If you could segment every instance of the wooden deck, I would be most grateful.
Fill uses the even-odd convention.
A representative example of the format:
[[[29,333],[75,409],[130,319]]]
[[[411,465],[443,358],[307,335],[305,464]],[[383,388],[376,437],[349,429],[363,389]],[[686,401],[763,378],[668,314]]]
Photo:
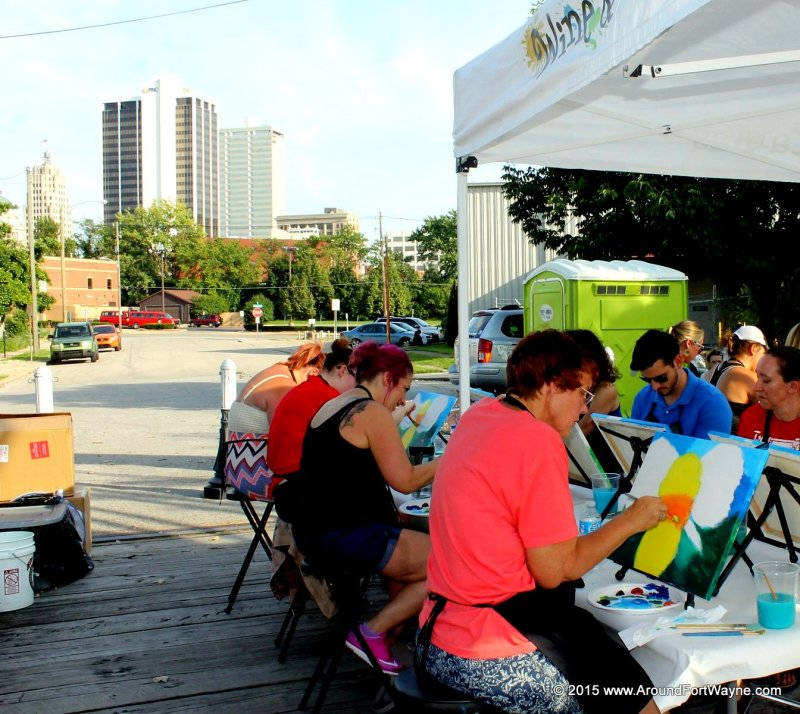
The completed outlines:
[[[217,712],[295,712],[328,627],[328,621],[313,608],[302,617],[284,665],[277,663],[274,639],[289,603],[275,600],[268,588],[269,565],[262,551],[258,553],[231,615],[224,614],[227,595],[249,541],[250,531],[242,531],[136,540],[99,545],[94,548],[95,571],[80,581],[37,597],[32,607],[0,615],[0,708],[5,714],[79,712],[168,712],[213,710]],[[366,712],[379,684],[365,664],[347,652],[327,698],[325,712]]]

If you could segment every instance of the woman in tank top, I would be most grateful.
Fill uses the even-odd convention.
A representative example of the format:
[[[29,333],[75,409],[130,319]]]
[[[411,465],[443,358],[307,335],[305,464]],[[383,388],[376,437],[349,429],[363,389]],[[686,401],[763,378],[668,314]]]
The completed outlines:
[[[755,402],[756,370],[759,360],[767,351],[766,341],[760,329],[750,325],[743,325],[731,335],[729,349],[730,358],[719,367],[709,382],[714,385],[724,394],[733,412],[733,433],[737,431],[741,415],[749,406]]]
[[[357,386],[323,405],[311,422],[304,441],[300,472],[292,475],[274,491],[278,516],[291,522],[295,541],[310,563],[328,572],[381,573],[388,583],[390,599],[380,612],[359,625],[361,635],[384,672],[396,675],[401,667],[388,648],[387,632],[419,613],[426,594],[425,571],[430,542],[427,534],[399,527],[389,486],[402,493],[411,493],[432,481],[439,459],[413,466],[407,456],[391,411],[403,404],[412,381],[412,365],[406,353],[397,346],[365,342],[354,351],[349,366],[355,373]],[[368,656],[355,632],[350,632],[345,643],[357,655],[369,663]]]
[[[284,362],[277,363],[259,372],[248,381],[231,407],[228,425],[229,431],[236,432],[266,434],[274,412],[283,396],[296,385],[305,382],[308,377],[318,374],[326,358],[319,342],[310,342],[302,345]]]

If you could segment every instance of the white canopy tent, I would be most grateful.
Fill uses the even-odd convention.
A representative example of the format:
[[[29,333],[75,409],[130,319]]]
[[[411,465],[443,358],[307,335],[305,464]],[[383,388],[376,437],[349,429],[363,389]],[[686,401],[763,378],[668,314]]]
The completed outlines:
[[[503,162],[555,167],[800,182],[800,0],[586,0],[580,3],[546,0],[519,30],[454,73],[454,146],[458,175],[459,335],[467,336],[467,170],[478,163]],[[468,339],[459,339],[461,409],[469,405]]]

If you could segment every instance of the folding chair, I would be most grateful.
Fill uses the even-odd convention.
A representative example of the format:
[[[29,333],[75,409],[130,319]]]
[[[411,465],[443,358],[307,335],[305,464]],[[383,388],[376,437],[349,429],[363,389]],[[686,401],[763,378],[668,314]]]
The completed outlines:
[[[231,590],[225,612],[230,614],[237,598],[238,594],[259,543],[269,559],[272,560],[272,542],[266,531],[266,526],[274,505],[271,496],[272,475],[266,463],[267,443],[267,434],[260,434],[231,432],[226,443],[226,456],[224,472],[226,488],[225,493],[226,499],[238,502],[254,534]],[[255,502],[263,502],[265,505],[260,517],[255,507]]]
[[[338,609],[332,620],[333,627],[297,709],[306,711],[315,689],[319,683],[319,688],[312,710],[316,714],[321,711],[329,688],[338,668],[343,653],[346,648],[345,641],[347,634],[353,629],[370,661],[372,668],[381,676],[383,684],[382,691],[389,686],[389,676],[383,673],[357,626],[368,606],[366,594],[373,576],[353,573],[342,573],[334,575],[326,574],[322,577],[327,581]]]

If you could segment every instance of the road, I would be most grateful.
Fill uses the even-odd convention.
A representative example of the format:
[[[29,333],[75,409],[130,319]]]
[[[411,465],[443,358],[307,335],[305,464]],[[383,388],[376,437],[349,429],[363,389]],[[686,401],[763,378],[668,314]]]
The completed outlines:
[[[210,478],[218,442],[220,411],[220,364],[226,357],[235,360],[240,386],[261,369],[285,358],[297,347],[296,333],[258,334],[223,329],[202,328],[172,331],[124,330],[122,352],[103,351],[97,363],[75,362],[53,365],[55,410],[73,413],[76,483],[92,487],[92,523],[95,536],[176,530],[243,523],[238,504],[226,501],[220,503],[202,498],[202,488]],[[35,404],[30,367],[23,376],[0,387],[0,413],[33,413]],[[433,388],[453,393],[450,386],[439,383]]]

